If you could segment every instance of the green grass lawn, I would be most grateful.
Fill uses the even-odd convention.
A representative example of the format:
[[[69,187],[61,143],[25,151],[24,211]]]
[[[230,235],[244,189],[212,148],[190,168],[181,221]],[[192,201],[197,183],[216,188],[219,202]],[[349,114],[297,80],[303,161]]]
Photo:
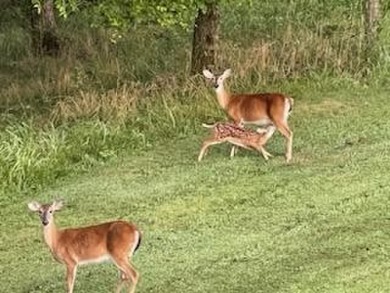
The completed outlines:
[[[69,177],[47,188],[41,193],[20,194],[4,197],[1,203],[0,276],[1,292],[65,292],[65,267],[55,262],[43,242],[41,225],[36,215],[29,212],[26,205],[29,200],[49,201],[54,198],[63,198],[68,205],[56,217],[58,226],[81,226],[120,218],[134,221],[143,232],[143,242],[133,261],[142,275],[137,292],[325,292],[390,292],[390,179],[390,118],[390,99],[388,91],[349,88],[341,90],[314,90],[296,99],[296,106],[290,121],[294,134],[293,162],[288,165],[283,161],[284,141],[277,133],[266,147],[276,157],[267,162],[255,152],[241,150],[233,160],[229,159],[230,146],[214,146],[200,164],[196,161],[202,137],[196,135],[157,146],[152,150],[128,156],[79,176]],[[118,275],[112,263],[82,267],[78,270],[75,292],[113,292]]]

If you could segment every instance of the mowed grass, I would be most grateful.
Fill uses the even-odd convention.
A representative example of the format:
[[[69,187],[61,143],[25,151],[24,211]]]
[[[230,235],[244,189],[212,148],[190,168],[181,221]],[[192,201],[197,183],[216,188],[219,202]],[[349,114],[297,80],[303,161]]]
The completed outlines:
[[[143,242],[133,260],[141,275],[138,292],[390,292],[390,217],[389,213],[390,197],[389,115],[390,105],[388,91],[365,89],[359,86],[343,89],[302,90],[307,93],[296,99],[296,105],[290,123],[294,131],[293,162],[288,165],[283,161],[284,141],[277,133],[266,148],[276,156],[267,163],[255,152],[241,150],[233,160],[229,159],[229,146],[214,146],[200,164],[196,160],[202,136],[196,135],[162,144],[151,150],[122,158],[103,167],[95,168],[86,174],[66,179],[38,193],[20,194],[5,197],[1,202],[0,280],[2,292],[65,292],[65,267],[54,261],[42,239],[41,225],[36,215],[28,212],[26,204],[31,199],[47,202],[55,198],[63,198],[68,205],[55,216],[60,227],[85,225],[116,219],[126,219],[135,222],[143,232]],[[113,292],[118,275],[112,263],[79,267],[76,283],[75,292]]]

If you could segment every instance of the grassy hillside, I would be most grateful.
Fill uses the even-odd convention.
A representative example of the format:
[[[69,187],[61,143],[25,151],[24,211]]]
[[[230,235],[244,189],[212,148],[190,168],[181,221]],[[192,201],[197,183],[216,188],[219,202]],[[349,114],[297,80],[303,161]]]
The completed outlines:
[[[72,177],[37,192],[2,200],[2,232],[0,248],[1,267],[0,280],[5,292],[60,292],[64,290],[64,268],[55,262],[42,242],[41,225],[37,217],[27,211],[26,203],[32,199],[47,201],[61,196],[67,203],[67,208],[57,214],[57,223],[61,226],[85,225],[111,219],[123,218],[136,222],[144,233],[144,242],[133,260],[142,275],[138,292],[388,292],[390,223],[388,213],[390,185],[388,175],[390,160],[387,154],[390,139],[388,114],[390,102],[386,91],[365,89],[360,86],[352,86],[343,90],[329,88],[309,90],[297,99],[291,123],[295,132],[293,163],[286,166],[283,157],[283,138],[276,134],[266,149],[277,156],[267,163],[256,153],[242,150],[234,160],[228,159],[229,146],[215,146],[200,164],[196,159],[202,137],[208,135],[206,130],[200,131],[198,135],[172,140],[148,150],[113,161],[104,167],[95,167],[85,175]],[[114,265],[105,264],[80,268],[76,285],[76,292],[108,292],[113,290],[117,276]]]
[[[217,70],[232,68],[233,76],[227,81],[231,90],[248,92],[281,91],[295,97],[295,106],[289,122],[294,132],[293,157],[291,164],[284,163],[284,139],[277,133],[268,143],[267,150],[276,156],[267,163],[257,153],[240,150],[236,158],[229,160],[229,146],[215,146],[200,164],[196,161],[202,138],[208,134],[200,123],[227,119],[216,103],[215,95],[202,76],[189,77],[191,31],[143,26],[135,27],[112,43],[113,30],[90,28],[83,17],[70,16],[68,20],[59,22],[59,32],[65,49],[59,57],[36,57],[31,52],[31,42],[22,11],[9,1],[6,10],[0,13],[0,147],[0,284],[3,292],[65,292],[65,268],[54,261],[42,241],[42,232],[38,218],[27,210],[28,200],[50,201],[54,198],[63,198],[68,206],[56,216],[59,226],[80,226],[120,218],[135,221],[144,233],[143,244],[133,260],[142,275],[138,292],[389,292],[389,263],[390,219],[388,214],[389,198],[389,121],[390,16],[385,14],[377,45],[369,59],[365,59],[360,10],[361,1],[268,0],[254,1],[253,6],[228,4],[221,7],[220,51]],[[112,264],[79,268],[75,292],[112,292],[118,276]]]

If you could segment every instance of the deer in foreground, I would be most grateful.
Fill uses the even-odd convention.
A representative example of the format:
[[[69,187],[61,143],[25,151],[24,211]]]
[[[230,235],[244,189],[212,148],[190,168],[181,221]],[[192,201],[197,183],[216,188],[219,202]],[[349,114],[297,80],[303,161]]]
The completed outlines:
[[[222,143],[224,142],[228,142],[234,145],[247,149],[254,149],[260,152],[263,156],[265,160],[268,160],[268,157],[273,156],[265,150],[264,146],[273,133],[273,131],[269,131],[264,129],[257,129],[256,131],[244,128],[234,123],[224,122],[219,122],[212,125],[202,124],[205,127],[212,129],[212,135],[203,142],[201,150],[198,157],[198,161],[201,161],[207,150],[209,146]]]
[[[226,91],[224,87],[224,80],[231,75],[231,69],[226,69],[221,76],[216,76],[208,70],[203,70],[203,75],[212,82],[216,92],[219,105],[223,108],[230,118],[236,123],[253,124],[261,126],[269,126],[270,137],[272,136],[276,129],[286,138],[286,153],[285,155],[287,163],[292,159],[292,148],[293,134],[288,125],[288,117],[294,102],[292,98],[286,95],[279,93],[262,93],[248,94],[244,93],[238,94],[232,94]],[[231,154],[235,154],[233,148]]]
[[[68,293],[73,293],[74,284],[78,265],[93,263],[99,263],[105,261],[111,261],[116,265],[120,272],[120,280],[117,287],[116,292],[119,293],[125,284],[130,284],[129,292],[134,293],[136,285],[138,281],[139,275],[133,266],[129,261],[129,259],[139,247],[141,239],[141,233],[134,224],[123,221],[114,221],[87,227],[60,229],[57,228],[54,222],[54,213],[62,208],[63,204],[62,201],[55,201],[50,204],[42,204],[34,201],[27,204],[30,210],[38,213],[43,226],[44,239],[55,259],[65,265],[67,269],[67,283]]]

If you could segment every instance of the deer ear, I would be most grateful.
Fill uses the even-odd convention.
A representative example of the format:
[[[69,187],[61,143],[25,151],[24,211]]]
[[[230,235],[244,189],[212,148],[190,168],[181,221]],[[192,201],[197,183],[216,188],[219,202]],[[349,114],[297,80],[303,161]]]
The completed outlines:
[[[230,69],[226,69],[228,70],[225,70],[223,74],[222,73],[223,78],[227,78],[227,77],[231,76],[232,72],[232,70]]]
[[[205,69],[204,71],[203,69],[203,74],[206,78],[211,79],[215,77],[214,74],[212,74],[209,70]]]
[[[37,203],[39,202],[33,201],[29,203],[28,204],[28,208],[32,211],[36,212],[37,211],[41,208],[41,204]]]
[[[61,200],[57,200],[53,202],[52,205],[53,210],[56,211],[60,210],[64,205],[63,201]]]

